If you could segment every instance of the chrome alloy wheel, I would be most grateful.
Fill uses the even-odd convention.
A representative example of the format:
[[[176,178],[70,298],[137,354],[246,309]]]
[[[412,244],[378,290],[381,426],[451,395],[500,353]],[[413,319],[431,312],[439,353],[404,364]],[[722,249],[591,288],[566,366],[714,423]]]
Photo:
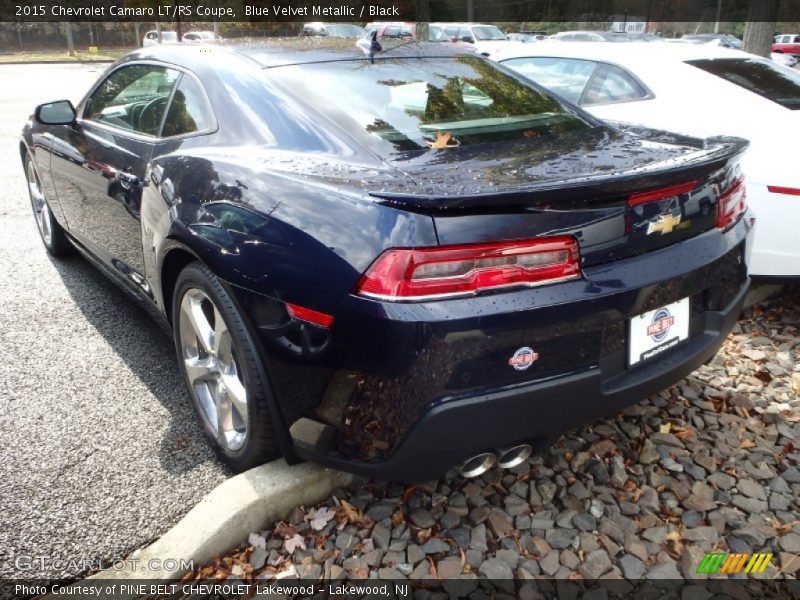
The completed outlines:
[[[207,294],[198,288],[192,287],[185,292],[181,300],[178,324],[183,365],[194,400],[208,429],[221,447],[234,452],[242,448],[246,440],[248,417],[247,394],[243,377],[236,360],[236,352],[231,335],[221,314]]]
[[[29,159],[27,165],[27,175],[28,185],[31,203],[37,224],[42,238],[46,245],[50,246],[52,242],[52,216],[32,160]]]

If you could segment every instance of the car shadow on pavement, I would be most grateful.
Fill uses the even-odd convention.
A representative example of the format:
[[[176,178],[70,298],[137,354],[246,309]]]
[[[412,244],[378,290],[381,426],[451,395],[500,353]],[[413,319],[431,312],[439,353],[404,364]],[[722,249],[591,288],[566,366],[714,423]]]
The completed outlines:
[[[205,437],[181,378],[171,337],[148,312],[148,311],[83,257],[76,256],[66,259],[50,259],[66,289],[85,318],[100,334],[133,375],[139,379],[170,414],[169,426],[162,438],[158,454],[161,465],[168,472],[175,475],[183,473],[202,463],[213,461],[227,471],[227,467],[222,466]]]

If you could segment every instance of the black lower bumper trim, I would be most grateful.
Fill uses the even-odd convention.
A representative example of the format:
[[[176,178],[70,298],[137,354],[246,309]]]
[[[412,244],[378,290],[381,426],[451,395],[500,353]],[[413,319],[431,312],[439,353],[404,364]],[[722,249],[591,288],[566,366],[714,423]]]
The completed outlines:
[[[572,427],[615,412],[675,383],[712,358],[719,349],[739,317],[748,288],[747,282],[727,307],[720,311],[708,311],[702,314],[702,327],[699,333],[657,360],[609,377],[605,375],[602,364],[580,372],[561,376],[545,381],[471,397],[445,399],[426,413],[395,453],[388,460],[372,463],[348,461],[298,448],[298,455],[322,464],[366,476],[399,481],[423,481],[435,479],[467,457],[485,450],[539,438],[549,438]]]

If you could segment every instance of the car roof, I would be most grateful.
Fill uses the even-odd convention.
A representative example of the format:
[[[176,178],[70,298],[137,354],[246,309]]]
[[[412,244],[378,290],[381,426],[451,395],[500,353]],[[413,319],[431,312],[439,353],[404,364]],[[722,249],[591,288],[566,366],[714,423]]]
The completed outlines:
[[[744,52],[714,45],[674,44],[656,44],[648,42],[632,41],[624,44],[589,42],[565,42],[553,40],[546,40],[544,42],[498,52],[493,58],[498,61],[527,56],[544,56],[572,58],[617,63],[622,65],[651,64],[655,62],[671,63],[702,59],[735,58],[755,58],[755,56]]]
[[[192,70],[206,68],[211,61],[224,65],[226,56],[233,54],[248,58],[263,67],[269,68],[288,65],[354,60],[361,60],[366,57],[365,44],[359,45],[353,39],[316,37],[295,37],[291,38],[271,38],[255,43],[187,44],[171,44],[150,46],[133,51],[119,61],[126,62],[137,60],[157,60],[185,67]],[[447,44],[418,42],[411,40],[381,40],[382,51],[375,54],[376,59],[476,56],[474,51]],[[214,61],[220,55],[222,60]]]

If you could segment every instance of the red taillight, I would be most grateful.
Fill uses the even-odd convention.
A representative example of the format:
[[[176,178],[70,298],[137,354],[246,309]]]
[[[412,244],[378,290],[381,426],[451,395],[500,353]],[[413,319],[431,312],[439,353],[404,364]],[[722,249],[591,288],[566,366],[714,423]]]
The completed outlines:
[[[627,201],[627,206],[635,206],[641,204],[652,202],[672,197],[692,191],[697,186],[697,181],[696,180],[672,186],[649,191],[636,193],[630,196]]]
[[[718,200],[716,218],[716,227],[723,230],[726,230],[736,223],[740,217],[746,210],[746,194],[744,182],[744,178],[738,178]]]
[[[329,328],[333,321],[333,316],[300,306],[295,304],[287,303],[286,306],[288,314],[296,319],[303,321],[325,328]]]
[[[356,294],[387,300],[413,300],[470,295],[481,291],[514,286],[534,286],[579,277],[578,244],[570,235],[521,241],[483,244],[456,245],[417,249],[390,249],[381,254],[367,270],[357,285]]]
[[[800,196],[800,189],[781,186],[769,186],[768,184],[767,188],[770,193],[790,195],[795,195]]]

